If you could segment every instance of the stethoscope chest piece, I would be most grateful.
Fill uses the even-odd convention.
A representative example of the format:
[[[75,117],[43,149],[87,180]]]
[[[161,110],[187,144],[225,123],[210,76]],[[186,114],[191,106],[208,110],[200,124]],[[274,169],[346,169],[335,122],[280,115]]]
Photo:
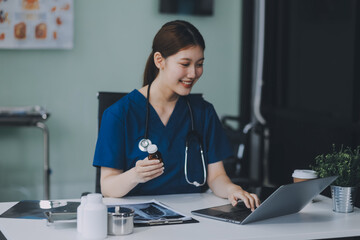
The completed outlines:
[[[145,138],[141,140],[140,139],[139,145],[139,149],[144,152],[147,152],[148,145],[149,147],[152,143],[150,139],[145,139]]]

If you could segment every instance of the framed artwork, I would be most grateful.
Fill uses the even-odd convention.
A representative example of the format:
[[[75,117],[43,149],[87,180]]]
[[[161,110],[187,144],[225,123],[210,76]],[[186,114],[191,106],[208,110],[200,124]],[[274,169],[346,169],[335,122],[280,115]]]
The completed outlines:
[[[0,0],[0,48],[5,49],[73,49],[73,44],[74,29],[73,24],[73,0]]]

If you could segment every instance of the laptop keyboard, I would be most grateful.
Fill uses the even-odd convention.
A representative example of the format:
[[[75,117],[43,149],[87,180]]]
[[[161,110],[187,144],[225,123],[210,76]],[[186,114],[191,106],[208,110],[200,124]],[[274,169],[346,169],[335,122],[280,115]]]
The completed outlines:
[[[231,211],[227,212],[223,212],[218,214],[217,217],[222,218],[228,219],[240,222],[244,220],[247,216],[251,214],[251,210],[247,208],[243,202],[239,202],[237,205],[237,206],[231,208]]]

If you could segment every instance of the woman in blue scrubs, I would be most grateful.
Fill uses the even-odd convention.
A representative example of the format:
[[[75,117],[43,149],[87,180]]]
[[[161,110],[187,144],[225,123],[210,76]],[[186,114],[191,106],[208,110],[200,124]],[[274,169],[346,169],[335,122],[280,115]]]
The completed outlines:
[[[121,197],[127,195],[147,195],[202,192],[202,188],[194,185],[205,182],[217,196],[227,198],[234,206],[241,198],[247,207],[253,209],[261,204],[258,197],[245,191],[239,186],[232,183],[226,173],[222,161],[233,154],[218,117],[212,105],[198,95],[189,95],[193,86],[199,79],[203,72],[205,42],[199,31],[191,24],[185,21],[172,21],[163,25],[153,40],[152,50],[145,67],[143,88],[134,90],[107,109],[103,115],[95,152],[93,166],[101,166],[101,190],[103,195],[109,197]],[[152,143],[157,145],[159,150],[162,154],[163,163],[158,160],[148,160],[148,153],[139,150],[139,143],[145,134],[147,110],[149,110],[148,130],[148,137]],[[189,149],[187,156],[187,175],[184,174],[185,162],[185,147],[187,135],[192,128],[191,114],[188,102],[191,107],[193,119],[193,127],[201,137],[207,176],[204,176],[203,165],[198,142],[192,140],[188,141]],[[149,104],[147,109],[147,100]]]

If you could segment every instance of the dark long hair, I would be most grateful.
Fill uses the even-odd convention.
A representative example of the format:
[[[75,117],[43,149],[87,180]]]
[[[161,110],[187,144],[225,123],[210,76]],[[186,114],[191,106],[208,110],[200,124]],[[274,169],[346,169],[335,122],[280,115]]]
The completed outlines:
[[[185,21],[179,20],[175,20],[177,21],[172,21],[165,24],[162,27],[157,33],[154,38],[152,47],[152,51],[147,60],[144,72],[143,86],[147,85],[153,81],[156,77],[159,71],[154,62],[154,52],[161,52],[162,57],[166,58],[177,53],[179,51],[188,47],[193,46],[199,46],[205,51],[205,43],[203,38],[197,28],[190,23]]]

